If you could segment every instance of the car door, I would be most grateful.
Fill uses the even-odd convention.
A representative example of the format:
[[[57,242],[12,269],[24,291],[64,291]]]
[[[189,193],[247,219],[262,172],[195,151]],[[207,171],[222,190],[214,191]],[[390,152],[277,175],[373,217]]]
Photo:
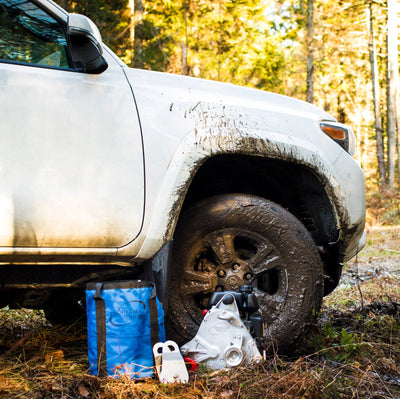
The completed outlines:
[[[109,65],[106,71],[97,75],[78,72],[73,69],[67,43],[65,20],[43,8],[43,4],[24,0],[0,0],[0,247],[120,247],[135,239],[141,228],[144,209],[144,178],[142,142],[139,121],[132,93],[121,66],[112,56],[105,54]]]

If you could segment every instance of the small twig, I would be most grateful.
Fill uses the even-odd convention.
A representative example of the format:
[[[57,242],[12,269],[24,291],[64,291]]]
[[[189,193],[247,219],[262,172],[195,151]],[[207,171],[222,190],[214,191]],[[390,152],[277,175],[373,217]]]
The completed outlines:
[[[388,248],[384,248],[384,251],[390,252],[398,254],[400,254],[400,251],[398,250],[390,249]]]
[[[6,357],[19,348],[24,345],[27,340],[33,335],[34,331],[35,330],[31,330],[23,337],[17,342],[9,349],[5,352],[1,354],[0,355],[0,359]]]

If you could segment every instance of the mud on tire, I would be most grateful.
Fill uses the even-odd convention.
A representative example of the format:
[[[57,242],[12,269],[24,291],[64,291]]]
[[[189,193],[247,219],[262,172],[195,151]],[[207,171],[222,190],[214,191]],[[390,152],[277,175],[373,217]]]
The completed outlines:
[[[282,352],[286,352],[292,349],[307,330],[321,306],[323,287],[321,260],[310,235],[303,225],[291,214],[275,203],[255,196],[239,194],[231,194],[212,197],[194,204],[182,214],[175,236],[169,283],[169,305],[167,315],[167,325],[169,336],[182,344],[195,335],[202,320],[202,310],[206,307],[210,294],[217,290],[237,290],[241,284],[252,284],[258,299],[265,324],[265,334],[267,346],[272,344]]]

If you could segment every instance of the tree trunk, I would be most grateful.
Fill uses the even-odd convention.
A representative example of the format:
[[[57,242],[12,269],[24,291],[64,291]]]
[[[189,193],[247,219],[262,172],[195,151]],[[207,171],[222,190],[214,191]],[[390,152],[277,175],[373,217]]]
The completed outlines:
[[[375,120],[375,133],[376,137],[377,159],[378,163],[379,185],[381,191],[385,190],[385,170],[384,149],[382,131],[382,127],[380,107],[380,90],[376,51],[373,27],[372,2],[369,2],[366,10],[368,38],[369,56],[371,67],[371,76],[373,91],[374,114]]]
[[[135,35],[134,31],[135,27],[134,11],[134,0],[129,0],[128,6],[130,15],[129,20],[129,50],[132,51],[131,56],[131,64],[133,67],[134,61],[134,43]]]
[[[185,34],[184,40],[181,44],[182,53],[182,61],[181,74],[184,75],[188,75],[188,64],[187,60],[188,40],[188,28],[187,19],[188,7],[187,0],[184,0],[183,3],[184,23],[184,36]]]
[[[217,80],[220,81],[221,79],[221,53],[222,35],[222,29],[221,25],[222,21],[221,2],[221,0],[218,0],[218,48],[218,55],[217,74]]]
[[[306,35],[307,57],[307,72],[306,85],[307,89],[306,94],[306,101],[310,103],[314,103],[314,39],[314,0],[307,0],[307,12]]]
[[[71,8],[71,0],[62,0],[64,1],[56,2],[68,12],[70,12]]]
[[[397,8],[397,0],[388,0],[388,11],[387,48],[388,57],[387,60],[387,127],[388,143],[388,183],[389,189],[393,191],[395,187],[395,167],[396,145],[397,106],[398,100],[399,72],[398,74],[398,33],[397,29],[398,25]]]
[[[182,42],[181,45],[182,62],[181,73],[183,75],[188,75],[187,55],[187,46],[185,42]]]
[[[133,67],[138,68],[143,68],[143,22],[142,24],[143,16],[143,0],[129,0],[135,4],[133,4],[133,14],[131,17],[131,43],[133,41]],[[133,32],[133,38],[132,35],[132,30]]]

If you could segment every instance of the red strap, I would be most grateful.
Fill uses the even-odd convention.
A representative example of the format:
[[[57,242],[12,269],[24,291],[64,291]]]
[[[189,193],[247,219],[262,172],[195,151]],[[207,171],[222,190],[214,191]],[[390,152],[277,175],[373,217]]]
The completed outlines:
[[[184,360],[187,366],[191,366],[190,367],[188,370],[189,372],[193,372],[197,370],[197,366],[198,366],[195,360],[192,359],[187,357],[184,357]]]

